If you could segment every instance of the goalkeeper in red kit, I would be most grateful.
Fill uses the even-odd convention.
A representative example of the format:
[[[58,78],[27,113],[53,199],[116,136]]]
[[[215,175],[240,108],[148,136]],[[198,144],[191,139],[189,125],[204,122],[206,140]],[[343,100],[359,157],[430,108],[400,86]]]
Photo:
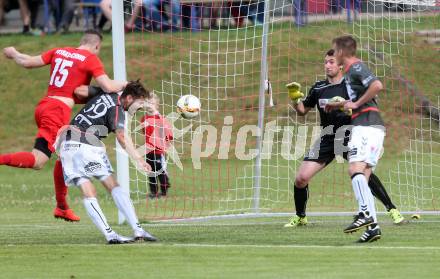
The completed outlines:
[[[149,175],[149,184],[150,192],[147,196],[152,199],[167,196],[167,191],[170,186],[169,178],[166,167],[166,161],[165,154],[170,142],[173,138],[172,128],[170,124],[159,112],[160,99],[156,94],[151,93],[149,98],[146,102],[146,113],[140,121],[143,127],[145,137],[146,155],[146,162],[151,166],[152,171]],[[160,184],[160,194],[159,191],[159,182]]]
[[[14,60],[18,65],[27,68],[36,68],[50,65],[50,72],[47,93],[37,105],[34,115],[38,130],[33,150],[29,152],[19,152],[7,154],[0,154],[0,165],[6,165],[11,167],[41,169],[50,158],[54,150],[55,139],[60,128],[69,124],[72,108],[75,103],[81,103],[80,99],[74,94],[76,88],[85,84],[89,84],[92,78],[107,92],[114,92],[121,91],[127,83],[111,80],[106,74],[102,63],[97,55],[101,49],[102,35],[95,31],[91,30],[85,32],[81,39],[79,47],[67,47],[55,48],[36,56],[32,56],[19,52],[13,47],[7,47],[2,50],[6,58]],[[80,219],[69,207],[66,200],[67,190],[64,180],[61,163],[58,159],[53,172],[57,205],[54,211],[54,217],[64,219],[68,221],[79,221]]]

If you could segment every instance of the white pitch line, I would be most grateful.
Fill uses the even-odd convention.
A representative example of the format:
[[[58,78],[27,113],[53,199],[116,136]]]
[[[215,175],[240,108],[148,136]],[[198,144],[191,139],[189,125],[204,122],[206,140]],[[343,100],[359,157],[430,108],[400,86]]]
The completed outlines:
[[[173,222],[165,223],[160,222],[156,223],[142,223],[142,225],[153,227],[161,227],[184,226],[204,227],[215,226],[238,226],[261,225],[283,225],[288,221],[277,221],[261,222],[255,221],[257,222],[224,223],[226,222],[216,223],[217,222],[196,223],[192,222],[184,223],[182,222],[172,223]],[[351,221],[343,220],[334,220],[330,221],[320,220],[316,220],[310,221],[310,218],[308,225],[323,224],[345,224]],[[417,221],[407,219],[411,224],[424,223],[440,223],[440,220],[415,220]],[[391,220],[386,220],[388,221],[383,221],[378,223],[381,224],[391,225],[393,224]]]
[[[132,243],[134,244],[118,245],[114,247],[126,247],[143,249],[147,246],[168,248],[172,247],[181,248],[217,248],[221,249],[228,248],[237,248],[241,249],[245,248],[268,249],[266,248],[297,249],[319,249],[326,250],[330,249],[349,250],[361,249],[380,250],[411,250],[434,251],[439,251],[440,247],[426,246],[370,246],[370,244],[365,244],[341,246],[319,245],[264,245],[242,244],[210,244],[188,243]],[[10,244],[0,245],[0,249],[3,247],[16,247],[39,246],[68,247],[104,247],[109,246],[103,242],[102,244],[97,243],[83,244],[49,244],[45,245],[41,244]]]
[[[212,248],[271,248],[304,249],[314,248],[321,249],[367,249],[390,250],[394,249],[399,250],[440,250],[440,247],[426,246],[427,247],[413,246],[414,247],[408,246],[368,246],[368,244],[364,244],[344,246],[315,245],[271,245],[233,244],[205,244],[190,243],[186,244],[161,244],[164,246],[189,247]]]
[[[212,222],[196,223],[192,222],[186,223],[181,222],[173,223],[172,222],[166,223],[159,222],[157,223],[142,223],[140,224],[146,227],[209,227],[221,227],[238,226],[265,225],[282,225],[286,222],[278,221],[273,221],[265,222],[246,222],[234,223],[218,222],[220,223]],[[75,224],[68,223],[64,224],[1,224],[0,229],[3,227],[18,227],[37,228],[52,229],[78,227],[80,228],[94,226],[91,224]],[[344,224],[348,221],[340,220],[334,220],[330,221],[320,220],[314,220],[309,222],[310,225],[321,224]],[[440,220],[416,220],[418,221],[409,220],[410,224],[431,223],[440,223]],[[385,221],[380,224],[392,225],[392,221]],[[114,224],[113,226],[119,226]],[[402,225],[403,228],[406,225]]]

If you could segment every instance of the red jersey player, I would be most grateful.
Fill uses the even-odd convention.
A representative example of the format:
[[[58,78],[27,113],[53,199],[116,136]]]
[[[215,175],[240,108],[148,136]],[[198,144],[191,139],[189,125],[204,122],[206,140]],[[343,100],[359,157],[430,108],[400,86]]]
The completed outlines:
[[[122,90],[126,83],[112,80],[106,75],[101,61],[97,56],[101,47],[102,35],[95,31],[86,31],[81,39],[80,46],[76,48],[70,47],[55,48],[36,56],[32,56],[19,52],[13,46],[2,49],[6,58],[12,59],[19,65],[25,68],[35,68],[50,65],[50,76],[47,93],[38,104],[35,110],[35,119],[38,129],[34,147],[31,152],[20,152],[0,155],[0,165],[6,165],[14,167],[40,169],[46,164],[54,150],[53,146],[59,129],[65,125],[69,124],[72,106],[80,100],[74,96],[74,89],[84,84],[89,84],[92,76],[103,90],[107,92],[116,92]],[[80,220],[69,207],[66,201],[67,188],[64,182],[61,163],[57,159],[54,170],[54,181],[57,206],[54,211],[54,217],[76,222]]]
[[[165,153],[170,143],[169,143],[173,138],[172,128],[168,121],[159,113],[158,109],[160,101],[158,96],[154,93],[150,93],[150,98],[146,102],[146,108],[147,112],[140,121],[144,128],[146,151],[147,149],[146,162],[152,167],[152,172],[149,176],[149,185],[150,189],[149,198],[159,198],[167,195],[167,190],[170,186],[169,179],[166,167]],[[158,179],[160,183],[160,195],[158,192]]]

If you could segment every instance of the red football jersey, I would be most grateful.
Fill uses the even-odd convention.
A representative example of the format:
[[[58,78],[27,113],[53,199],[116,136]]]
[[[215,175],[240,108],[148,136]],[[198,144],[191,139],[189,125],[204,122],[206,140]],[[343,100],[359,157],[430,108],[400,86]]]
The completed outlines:
[[[47,96],[58,96],[71,98],[77,100],[74,95],[74,89],[82,85],[89,85],[92,77],[97,78],[105,73],[103,65],[99,58],[94,54],[86,50],[69,47],[62,48],[54,48],[42,54],[42,59],[45,64],[51,64],[49,85],[48,86]]]
[[[156,154],[162,154],[166,151],[170,144],[169,141],[171,141],[173,138],[172,128],[170,124],[163,116],[159,114],[153,115],[149,115],[145,114],[140,121],[144,128],[143,129],[145,136],[145,142],[147,150],[147,153],[153,152]]]

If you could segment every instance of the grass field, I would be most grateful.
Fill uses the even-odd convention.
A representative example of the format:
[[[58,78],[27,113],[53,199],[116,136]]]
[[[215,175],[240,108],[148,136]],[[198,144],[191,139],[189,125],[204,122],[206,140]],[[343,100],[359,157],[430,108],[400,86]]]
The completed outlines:
[[[78,189],[71,189],[70,194],[71,205],[82,217],[81,223],[73,224],[51,218],[51,211],[54,204],[49,166],[38,174],[30,171],[2,169],[0,220],[0,278],[171,278],[369,278],[373,275],[378,278],[436,278],[440,269],[437,263],[440,259],[440,242],[438,238],[440,223],[437,216],[423,216],[420,221],[400,226],[392,225],[387,217],[382,217],[383,239],[373,244],[361,245],[353,243],[360,234],[344,235],[341,230],[350,222],[350,217],[309,217],[310,226],[296,229],[285,229],[281,226],[288,218],[271,218],[169,223],[149,223],[144,226],[160,238],[159,244],[134,244],[123,246],[106,246],[103,238],[88,218],[82,207]],[[116,210],[107,195],[100,189],[101,204],[114,229],[121,233],[130,234],[127,226],[116,226]]]
[[[54,204],[49,165],[38,174],[30,171],[2,169],[2,179],[0,186],[0,278],[124,278],[354,278],[439,278],[440,243],[438,236],[440,225],[438,216],[422,216],[422,220],[401,226],[392,225],[388,217],[382,216],[383,240],[367,245],[354,244],[359,234],[343,235],[342,230],[350,221],[351,217],[309,217],[310,226],[288,230],[282,227],[288,218],[269,218],[169,223],[154,222],[143,225],[161,240],[156,244],[133,244],[122,246],[105,246],[105,241],[88,218],[82,207],[78,189],[70,189],[71,206],[83,217],[80,223],[74,224],[52,219],[51,212]],[[116,210],[107,195],[100,189],[101,204],[114,229],[121,233],[130,234],[128,227],[116,225]]]
[[[154,219],[203,215],[221,209],[249,209],[252,188],[234,190],[237,177],[252,181],[252,169],[247,175],[245,166],[250,163],[236,160],[217,160],[209,158],[203,161],[201,170],[193,170],[188,159],[183,160],[186,170],[182,172],[171,166],[173,186],[169,198],[145,204],[145,188],[132,195],[145,227],[161,240],[156,244],[133,244],[122,246],[108,246],[86,215],[78,188],[69,191],[70,206],[82,217],[81,223],[73,224],[53,219],[52,212],[54,205],[52,178],[53,160],[40,172],[0,167],[0,278],[263,278],[438,278],[440,254],[439,216],[422,216],[422,220],[395,227],[387,216],[380,217],[384,239],[368,245],[354,244],[360,234],[344,235],[341,230],[351,221],[351,217],[309,217],[310,225],[304,228],[286,229],[282,227],[289,217],[250,218],[234,220],[161,222]],[[394,80],[391,71],[385,73],[384,80],[388,89],[382,100],[387,122],[394,129],[386,143],[387,151],[377,172],[380,177],[409,186],[403,194],[399,185],[387,184],[398,204],[413,203],[404,199],[415,197],[420,204],[410,205],[438,209],[440,172],[436,166],[440,166],[438,132],[428,119],[421,124],[427,129],[414,133],[413,129],[422,121],[414,99]],[[283,85],[294,78],[306,85],[313,83],[322,68],[322,52],[327,49],[334,34],[359,31],[344,23],[331,21],[292,30],[286,23],[274,27],[270,43],[272,79],[277,107],[267,111],[267,121],[279,117],[290,118]],[[231,47],[258,46],[261,41],[233,40],[245,32],[231,30],[228,34],[215,32],[156,34],[127,34],[128,75],[131,79],[141,77],[148,87],[157,90],[163,89],[162,80],[173,80],[172,70],[189,59],[189,52],[180,50],[180,44],[217,37],[219,41],[231,38],[231,43],[217,45],[220,52]],[[31,149],[35,132],[32,110],[45,91],[48,75],[47,69],[24,71],[0,56],[0,97],[0,153]],[[393,70],[408,76],[433,103],[438,99],[438,64],[430,63],[438,53],[413,34],[403,35],[396,30],[380,37],[368,35],[375,40],[386,40],[394,36],[408,41],[400,47],[401,55],[395,57]],[[354,204],[345,164],[334,164],[312,181],[310,211],[351,211]],[[237,78],[237,87],[228,92],[234,101],[229,103],[219,102],[218,115],[212,114],[212,121],[220,127],[223,114],[235,110],[238,125],[255,122],[258,101],[255,97],[259,74],[259,60],[243,63],[243,74]],[[263,185],[261,206],[273,211],[293,211],[291,198],[285,177],[293,176],[299,161],[290,162],[263,160]],[[14,35],[0,37],[0,47],[14,45],[20,50],[34,54],[42,50],[61,45],[76,45],[81,34],[70,34],[65,36],[49,36],[44,39]],[[99,187],[100,203],[114,229],[122,234],[130,234],[128,227],[116,225],[117,213],[111,198]],[[438,142],[434,146],[419,141],[407,158],[404,153],[417,135],[426,133]],[[106,36],[101,55],[108,73],[112,73],[110,36]],[[419,19],[414,29],[439,28],[439,15]],[[395,30],[403,22],[378,20],[372,25]],[[402,173],[388,173],[403,163],[403,167],[415,167]],[[248,53],[238,53],[235,59],[247,59],[249,53],[259,54],[258,49]],[[174,103],[174,96],[163,95],[165,104]],[[110,136],[105,142],[112,146],[115,138]],[[196,75],[200,69],[188,67]],[[388,46],[394,51],[399,43]],[[227,61],[228,57],[222,57],[220,63]],[[219,198],[226,200],[226,204],[219,202]],[[314,123],[313,115],[307,122]],[[202,63],[213,57],[204,57]],[[229,205],[228,194],[233,196]],[[306,120],[296,119],[300,124]]]

